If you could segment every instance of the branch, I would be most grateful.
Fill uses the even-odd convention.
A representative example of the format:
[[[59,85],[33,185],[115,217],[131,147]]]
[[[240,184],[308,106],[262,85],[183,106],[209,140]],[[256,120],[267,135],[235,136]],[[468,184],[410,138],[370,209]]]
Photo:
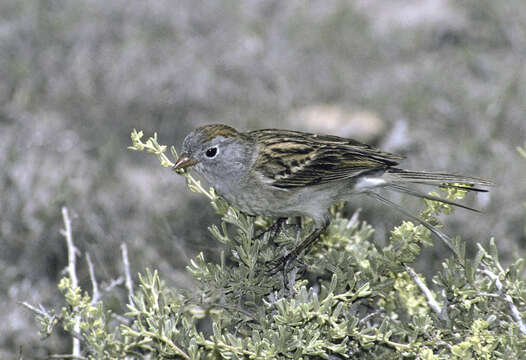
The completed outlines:
[[[427,300],[428,304],[433,311],[437,314],[440,319],[444,320],[448,325],[450,321],[446,310],[442,311],[439,305],[434,298],[433,294],[422,280],[418,276],[414,270],[409,266],[405,264],[402,264],[410,276],[423,293]]]
[[[117,277],[119,278],[113,279],[107,284],[104,284],[103,286],[103,290],[106,292],[110,292],[114,288],[123,284],[124,282],[124,280],[122,276]]]
[[[164,152],[167,150],[167,145],[159,145],[156,132],[153,137],[149,137],[145,143],[141,139],[143,136],[143,131],[137,132],[135,128],[131,134],[132,145],[127,148],[136,151],[146,151],[157,155],[162,167],[169,167],[173,169],[175,165]],[[217,198],[216,194],[212,190],[208,191],[203,188],[200,181],[196,180],[190,175],[188,171],[180,170],[176,170],[177,173],[186,177],[187,185],[191,191],[201,193],[208,197],[212,201]],[[169,149],[176,160],[178,156],[173,146]]]
[[[49,355],[48,358],[51,359],[72,359],[87,360],[88,358],[82,356],[78,356],[71,354],[58,354],[54,355]]]
[[[21,302],[20,304],[24,306],[35,313],[43,317],[50,319],[54,318],[47,310],[40,305],[40,308],[36,308],[36,307],[26,302]]]
[[[128,294],[128,300],[131,304],[133,293],[133,284],[131,276],[130,267],[128,256],[127,245],[124,243],[122,243],[121,246],[122,257],[125,277],[125,286],[127,290]]]
[[[347,225],[346,224],[346,229],[348,229],[358,224],[358,221],[361,210],[361,208],[358,208],[353,214]]]
[[[76,255],[78,251],[75,246],[73,242],[73,238],[71,228],[71,222],[69,216],[68,209],[65,207],[62,208],[62,213],[64,225],[64,229],[59,232],[65,237],[68,251],[68,266],[67,270],[70,278],[72,282],[72,288],[78,288],[78,279],[76,273]],[[74,358],[81,358],[80,351],[80,343],[79,339],[74,337],[73,340],[72,352],[71,356]],[[73,329],[73,333],[80,333],[80,317],[77,315],[75,318],[75,324]]]
[[[174,353],[185,359],[191,360],[190,359],[190,357],[179,347],[169,338],[163,334],[158,334],[154,332],[150,331],[144,331],[144,334],[149,337],[153,339],[156,339],[168,346]]]
[[[511,312],[513,318],[517,324],[522,334],[526,336],[526,325],[523,320],[519,311],[515,304],[514,305],[513,300],[510,295],[505,293],[503,298],[505,302],[507,302]],[[499,293],[502,295],[503,285],[498,276],[492,272],[487,269],[482,269],[484,270],[480,270],[483,274],[487,275],[494,283]]]
[[[101,298],[101,294],[99,290],[98,283],[95,276],[93,264],[89,253],[86,253],[86,259],[88,266],[93,292],[92,299],[90,303],[93,305],[97,303],[100,299]]]
[[[38,308],[26,302],[21,302],[20,304],[24,306],[34,313],[37,314],[43,321],[44,319],[47,324],[46,331],[42,336],[43,337],[47,337],[51,334],[55,324],[56,319],[57,321],[57,316],[53,314],[54,315],[50,314],[40,303],[39,308]]]

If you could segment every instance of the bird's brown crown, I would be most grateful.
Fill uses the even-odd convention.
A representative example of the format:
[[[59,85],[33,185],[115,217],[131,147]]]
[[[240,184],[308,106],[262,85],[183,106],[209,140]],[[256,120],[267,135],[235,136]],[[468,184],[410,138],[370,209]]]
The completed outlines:
[[[219,136],[226,138],[237,138],[241,135],[238,131],[231,127],[226,125],[220,124],[213,124],[202,126],[196,129],[195,132],[203,142],[207,142]]]

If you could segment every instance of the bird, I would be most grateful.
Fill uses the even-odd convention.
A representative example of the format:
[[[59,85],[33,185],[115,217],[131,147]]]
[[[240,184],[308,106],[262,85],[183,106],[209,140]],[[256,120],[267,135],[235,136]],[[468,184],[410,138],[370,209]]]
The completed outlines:
[[[334,203],[347,200],[358,194],[365,194],[395,209],[427,228],[438,237],[448,241],[448,237],[434,226],[381,195],[376,190],[383,189],[440,202],[475,211],[472,207],[425,193],[409,186],[421,184],[439,187],[450,187],[479,192],[486,192],[485,187],[494,185],[491,181],[477,177],[437,172],[407,170],[397,166],[406,157],[378,149],[350,138],[282,129],[265,129],[241,132],[225,124],[212,124],[199,127],[188,134],[183,141],[182,152],[174,166],[175,170],[192,169],[209,183],[221,197],[235,207],[248,215],[255,216],[259,215],[278,219],[275,224],[280,225],[284,219],[301,216],[312,218],[315,228],[302,242],[274,264],[282,264],[294,259],[318,240],[330,223],[329,208]]]

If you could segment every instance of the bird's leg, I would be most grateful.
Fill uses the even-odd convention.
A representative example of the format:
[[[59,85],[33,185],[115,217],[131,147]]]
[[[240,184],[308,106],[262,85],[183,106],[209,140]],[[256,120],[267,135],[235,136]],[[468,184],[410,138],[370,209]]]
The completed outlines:
[[[299,233],[301,232],[302,224],[302,217],[300,216],[296,216],[293,220],[292,224],[295,226],[297,232]]]
[[[271,232],[271,234],[269,240],[271,243],[275,245],[275,240],[281,229],[283,224],[286,220],[286,218],[278,218],[269,228],[256,235],[254,238],[255,240],[259,239],[266,234],[266,233]]]
[[[268,272],[271,275],[276,273],[282,266],[285,270],[289,262],[294,261],[298,255],[307,250],[319,239],[321,234],[325,231],[329,224],[328,222],[323,226],[316,229],[304,240],[292,250],[287,254],[275,260],[273,260],[268,263],[271,267]]]
[[[290,252],[286,255],[284,260],[292,260],[294,259],[305,250],[306,251],[308,250],[313,246],[316,241],[320,239],[320,235],[324,232],[328,225],[325,225],[324,227],[316,229],[304,240]]]

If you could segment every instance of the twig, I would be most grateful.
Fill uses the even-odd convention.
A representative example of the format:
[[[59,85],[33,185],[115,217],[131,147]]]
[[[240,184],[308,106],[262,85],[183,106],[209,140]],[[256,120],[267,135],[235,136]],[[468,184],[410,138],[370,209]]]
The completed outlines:
[[[411,345],[407,344],[399,343],[394,342],[384,338],[383,339],[381,334],[374,335],[360,334],[360,336],[369,341],[376,341],[376,342],[385,344],[394,348],[398,351],[408,350],[411,349]]]
[[[119,286],[123,284],[124,282],[124,278],[121,276],[117,277],[119,278],[113,279],[106,285],[105,283],[103,286],[103,290],[106,292],[108,292],[112,290],[117,286]]]
[[[360,324],[364,324],[368,322],[369,319],[381,313],[381,310],[377,310],[371,313],[370,313],[361,319],[359,321]]]
[[[24,306],[35,313],[43,317],[49,318],[50,319],[54,317],[48,313],[45,308],[42,307],[42,305],[40,305],[40,308],[36,308],[36,307],[26,302],[21,302],[20,304]]]
[[[479,295],[482,296],[488,297],[499,298],[501,297],[501,294],[494,293],[480,292],[479,291]]]
[[[253,320],[257,320],[256,319],[255,315],[244,309],[240,307],[233,305],[224,304],[216,303],[211,303],[210,305],[214,307],[223,308],[232,311],[238,312],[243,314],[249,317]]]
[[[442,307],[441,312],[446,314],[447,317],[447,311],[449,303],[447,296],[446,290],[444,287],[441,292],[442,297],[443,301],[442,302]]]
[[[190,359],[190,357],[168,337],[166,335],[162,334],[158,334],[154,332],[150,331],[144,331],[144,334],[149,337],[153,339],[156,339],[168,346],[175,354],[185,359]]]
[[[358,208],[353,214],[351,218],[346,226],[346,229],[348,229],[354,226],[358,223],[359,216],[361,211],[361,208]]]
[[[130,265],[129,263],[127,247],[125,243],[122,243],[121,246],[122,257],[124,270],[125,278],[125,286],[127,290],[128,294],[128,300],[131,304],[133,292],[133,284],[130,271]]]
[[[56,354],[54,355],[50,355],[49,354],[48,359],[73,359],[86,360],[89,359],[83,356],[78,356],[71,354]]]
[[[429,306],[438,316],[441,319],[445,321],[449,324],[449,319],[447,311],[442,311],[439,305],[436,301],[432,293],[426,285],[418,276],[414,270],[409,266],[405,264],[402,264],[410,276],[420,289],[426,298]]]
[[[122,324],[129,325],[130,325],[131,321],[130,319],[126,318],[126,317],[119,314],[113,313],[111,313],[110,316],[117,321]]]
[[[487,269],[482,269],[484,270],[480,270],[483,274],[487,275],[494,283],[499,293],[504,295],[503,298],[505,302],[507,302],[511,312],[513,318],[517,324],[522,334],[526,336],[526,325],[523,320],[519,311],[515,304],[514,305],[513,300],[510,295],[506,294],[507,293],[502,294],[503,285],[498,276],[492,272]]]
[[[86,253],[86,259],[88,266],[90,278],[92,285],[93,292],[92,296],[91,305],[95,304],[99,301],[101,297],[101,293],[100,293],[97,280],[95,276],[93,264],[89,253]]]
[[[132,146],[127,147],[131,150],[138,151],[143,151],[145,150],[158,156],[160,162],[163,167],[169,167],[174,169],[175,163],[171,161],[165,153],[167,146],[158,144],[157,133],[154,133],[153,137],[149,137],[145,143],[140,139],[144,136],[142,131],[137,132],[135,128],[131,134]],[[178,174],[186,176],[187,186],[193,191],[204,194],[206,196],[212,201],[218,198],[212,190],[208,191],[203,188],[199,181],[194,179],[189,173],[188,171],[180,170],[175,170]],[[172,145],[171,150],[173,156],[178,160],[178,155],[173,146]]]
[[[74,245],[72,233],[71,228],[71,222],[69,216],[68,209],[65,207],[62,208],[62,213],[64,225],[64,229],[61,230],[61,234],[65,237],[67,245],[68,253],[68,266],[67,270],[70,278],[72,282],[72,288],[78,288],[78,279],[76,273],[76,255],[78,251]],[[71,353],[72,358],[82,358],[80,354],[80,340],[74,337],[73,339],[72,354]],[[75,323],[73,329],[73,333],[80,333],[80,317],[77,315],[75,318]]]
[[[51,333],[54,327],[57,316],[53,314],[53,315],[48,312],[42,305],[43,304],[39,304],[39,309],[34,306],[26,302],[21,302],[20,304],[24,306],[39,316],[43,319],[46,319],[47,325],[45,336],[48,337]]]
[[[73,242],[71,227],[71,222],[69,216],[68,209],[65,207],[62,208],[62,213],[64,225],[64,229],[60,230],[61,235],[65,236],[68,252],[68,264],[67,271],[69,276],[72,281],[72,287],[78,287],[78,279],[76,273],[76,255],[78,251],[75,246]]]

